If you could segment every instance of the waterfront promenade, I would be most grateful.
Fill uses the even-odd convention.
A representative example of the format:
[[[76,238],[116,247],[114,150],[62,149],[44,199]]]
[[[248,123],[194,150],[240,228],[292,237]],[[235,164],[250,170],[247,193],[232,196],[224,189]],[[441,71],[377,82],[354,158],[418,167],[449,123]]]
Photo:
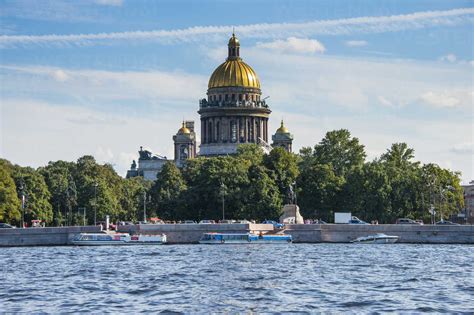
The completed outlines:
[[[358,237],[378,233],[382,233],[399,236],[399,243],[444,244],[474,244],[474,225],[451,226],[431,225],[396,225],[392,224],[382,225],[314,224],[298,224],[296,225],[287,225],[282,233],[291,234],[295,243],[347,243]],[[269,224],[148,224],[142,225],[119,226],[119,232],[150,234],[166,234],[170,244],[192,244],[198,242],[203,233],[210,232],[237,233],[258,232],[268,233],[273,232],[273,226]],[[69,245],[71,240],[76,234],[85,232],[90,233],[100,231],[100,227],[89,226],[77,227],[70,227],[34,228],[22,229],[0,229],[0,247],[9,246],[46,246]]]

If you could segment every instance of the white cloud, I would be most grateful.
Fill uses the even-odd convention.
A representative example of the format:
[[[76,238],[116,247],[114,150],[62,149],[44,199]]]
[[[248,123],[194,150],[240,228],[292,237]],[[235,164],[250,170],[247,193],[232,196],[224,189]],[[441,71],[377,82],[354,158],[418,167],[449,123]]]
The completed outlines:
[[[236,26],[241,37],[265,39],[263,38],[312,37],[318,35],[344,35],[364,33],[379,33],[400,31],[438,26],[453,26],[473,22],[474,8],[461,8],[452,10],[438,11],[425,11],[402,15],[382,16],[369,16],[343,19],[327,20],[319,20],[302,23],[275,23],[240,25]],[[221,40],[219,36],[227,36],[232,28],[229,24],[220,26],[197,26],[184,29],[104,33],[59,35],[55,34],[43,35],[6,35],[0,36],[0,46],[11,47],[16,45],[41,44],[51,44],[60,45],[69,44],[84,45],[99,44],[104,41],[117,40],[127,41],[134,40],[153,40],[166,43],[179,42],[200,41],[211,38]]]
[[[52,75],[54,79],[60,82],[63,82],[67,80],[68,78],[68,76],[63,70],[59,69],[54,71],[53,71]]]
[[[460,100],[455,96],[454,95],[447,92],[438,92],[428,91],[420,96],[420,98],[425,104],[430,105],[437,107],[453,107],[457,106],[460,102]]]
[[[69,102],[80,103],[84,105],[102,103],[101,105],[116,104],[120,101],[137,101],[137,106],[150,105],[156,107],[169,106],[175,103],[182,103],[189,102],[196,103],[198,99],[205,96],[207,77],[175,71],[142,71],[105,71],[84,69],[80,70],[66,70],[54,67],[32,66],[0,66],[2,81],[1,91],[15,92],[23,97],[28,94],[35,98],[39,94],[45,95],[54,94],[67,98]],[[91,120],[89,116],[84,118],[84,120]]]
[[[459,154],[467,154],[471,155],[471,158],[474,154],[474,142],[466,142],[462,143],[459,143],[453,146],[451,150],[452,150],[452,152]]]
[[[346,46],[353,47],[360,47],[365,46],[369,43],[367,41],[361,40],[350,40],[345,42]]]
[[[1,137],[0,156],[20,165],[37,167],[58,160],[74,161],[84,155],[93,155],[99,163],[111,163],[120,175],[124,176],[132,161],[138,158],[138,150],[140,145],[149,147],[153,152],[173,158],[173,149],[172,136],[179,128],[182,116],[175,113],[165,112],[138,117],[119,111],[104,112],[87,108],[58,103],[54,104],[27,99],[8,100],[2,99],[0,103],[0,131]],[[110,119],[124,122],[120,124],[96,124],[80,125],[72,121],[78,117],[96,117],[100,120],[106,120]],[[197,114],[193,114],[189,119],[197,119]]]
[[[123,4],[123,0],[95,0],[96,3],[100,5],[117,6],[121,6]]]
[[[445,61],[453,63],[456,62],[457,58],[455,54],[450,53],[450,54],[440,57],[441,62],[442,61]]]
[[[388,107],[392,107],[393,105],[393,103],[384,97],[382,96],[378,96],[377,98],[380,103],[381,104]]]
[[[312,39],[290,37],[285,40],[277,40],[270,42],[261,43],[257,43],[256,47],[263,49],[267,49],[281,53],[301,53],[305,54],[322,53],[326,50],[323,44],[316,40]]]

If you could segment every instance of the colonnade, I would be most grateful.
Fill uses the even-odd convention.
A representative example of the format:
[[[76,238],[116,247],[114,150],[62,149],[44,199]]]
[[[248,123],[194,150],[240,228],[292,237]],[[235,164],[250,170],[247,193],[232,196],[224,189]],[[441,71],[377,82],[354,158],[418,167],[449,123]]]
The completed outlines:
[[[264,117],[242,116],[226,116],[224,117],[209,117],[201,118],[201,144],[218,143],[258,143],[258,138],[262,138],[265,142],[268,142],[268,118]]]

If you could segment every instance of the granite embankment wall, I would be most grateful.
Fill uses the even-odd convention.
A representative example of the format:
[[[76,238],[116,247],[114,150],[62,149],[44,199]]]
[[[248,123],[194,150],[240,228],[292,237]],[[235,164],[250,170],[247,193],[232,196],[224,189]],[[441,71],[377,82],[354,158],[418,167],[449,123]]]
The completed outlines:
[[[379,233],[399,236],[399,243],[453,244],[474,244],[474,225],[468,225],[458,226],[450,225],[397,225],[393,224],[381,225],[359,225],[337,224],[325,224],[323,225],[288,225],[284,233],[292,235],[294,242],[311,243],[315,242],[346,243],[358,237]]]
[[[0,229],[0,247],[15,246],[49,246],[68,245],[70,241],[76,234],[84,232],[92,233],[101,231],[100,226],[76,226],[74,227],[49,227],[45,228],[5,229]]]
[[[390,235],[396,235],[400,237],[399,243],[418,243],[441,244],[457,243],[458,244],[474,244],[474,225],[459,226],[423,225],[358,225],[338,224],[310,225],[298,224],[296,225],[287,225],[284,233],[292,235],[294,242],[299,243],[319,243],[323,242],[338,243],[346,243],[360,236],[365,236],[377,233],[384,233]],[[125,226],[120,228],[120,231],[133,233],[154,234],[166,233],[169,243],[197,243],[204,232],[244,233],[250,231],[258,232],[261,231],[267,232],[272,230],[272,226],[265,224],[188,224],[182,225],[164,224],[160,225],[145,225]]]
[[[378,233],[400,236],[399,243],[451,244],[474,244],[474,225],[459,226],[405,225],[349,225],[345,224],[307,225],[299,224],[287,226],[283,233],[291,234],[295,243],[319,243],[323,242],[338,243],[346,243],[358,237]],[[256,232],[269,232],[273,230],[273,226],[268,224],[152,224],[148,225],[119,226],[119,232],[150,234],[166,234],[170,244],[182,244],[197,243],[201,237],[203,233],[210,232],[237,233]],[[34,228],[22,229],[0,229],[0,246],[41,246],[68,245],[75,234],[86,232],[99,232],[101,227],[86,226],[84,227]]]

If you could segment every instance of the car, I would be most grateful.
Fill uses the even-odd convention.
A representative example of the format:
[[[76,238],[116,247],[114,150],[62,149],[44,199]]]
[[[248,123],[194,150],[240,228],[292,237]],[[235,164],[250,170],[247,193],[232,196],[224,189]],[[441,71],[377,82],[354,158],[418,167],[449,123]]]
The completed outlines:
[[[406,218],[400,218],[396,220],[395,224],[416,224],[421,225],[420,223],[414,220]]]
[[[251,222],[247,220],[238,220],[234,223],[241,224],[250,224]]]
[[[284,228],[285,225],[282,223],[277,222],[273,220],[266,220],[261,223],[263,224],[272,224],[274,228],[280,229]]]
[[[222,224],[233,224],[237,221],[233,220],[220,220],[219,223]]]
[[[134,225],[134,223],[130,221],[122,221],[118,222],[119,227],[120,226],[133,225]]]
[[[201,224],[214,224],[217,223],[213,220],[202,220],[198,223]]]
[[[349,220],[348,224],[363,224],[367,225],[370,224],[354,216],[353,215],[351,220]]]
[[[460,225],[460,224],[452,222],[453,221],[448,221],[443,220],[436,222],[436,225]]]
[[[16,227],[6,223],[0,223],[0,228],[16,228]]]
[[[190,220],[186,220],[181,223],[183,224],[197,224],[196,221]]]

